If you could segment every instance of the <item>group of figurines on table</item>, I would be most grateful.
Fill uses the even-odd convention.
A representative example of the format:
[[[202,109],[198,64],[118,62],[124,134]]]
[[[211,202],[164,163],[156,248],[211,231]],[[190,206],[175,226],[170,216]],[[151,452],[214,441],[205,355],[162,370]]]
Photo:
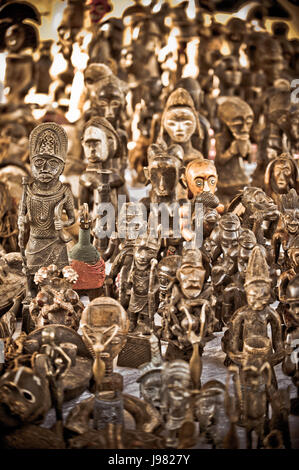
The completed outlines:
[[[299,415],[298,345],[299,341],[299,216],[297,151],[299,130],[298,107],[292,98],[291,83],[298,61],[298,40],[287,40],[286,22],[275,22],[270,35],[264,27],[267,10],[252,10],[246,22],[233,17],[224,27],[215,21],[212,10],[197,6],[196,22],[187,17],[185,8],[171,8],[166,1],[153,20],[150,13],[154,5],[145,8],[138,2],[123,13],[132,31],[138,26],[138,36],[127,49],[121,48],[121,20],[97,22],[95,11],[88,63],[84,71],[86,95],[84,112],[74,125],[68,122],[62,107],[47,109],[42,119],[35,122],[12,73],[12,64],[24,74],[32,56],[20,53],[32,44],[37,29],[23,20],[41,21],[37,11],[26,2],[9,2],[0,9],[0,39],[8,50],[6,74],[12,85],[0,119],[1,137],[0,201],[1,227],[0,339],[5,361],[0,364],[0,448],[204,448],[239,448],[242,431],[248,448],[292,448],[289,415]],[[69,67],[59,78],[56,94],[64,97],[75,73],[71,60],[85,2],[68,2],[59,30],[61,51]],[[168,14],[180,32],[176,73],[170,68],[168,86],[163,88],[160,75],[168,67],[157,60],[157,51],[172,33],[163,23]],[[202,366],[213,368],[208,356],[216,353],[211,341],[220,337],[227,379],[202,382]],[[187,65],[189,40],[199,37],[199,76],[183,78],[183,56]],[[124,393],[123,374],[114,371],[116,365],[137,370],[140,398]],[[138,201],[131,200],[126,180],[129,168],[135,174],[137,189],[147,185],[151,189]],[[80,399],[65,418],[62,405],[88,391],[88,398]],[[41,426],[53,406],[56,420],[52,428]],[[282,389],[276,376],[281,369],[290,385]],[[221,56],[220,49],[225,41],[230,46],[231,56]],[[250,177],[252,151],[255,147],[256,168]],[[203,14],[212,16],[211,25],[203,27]],[[247,67],[240,68],[246,44]],[[220,96],[215,95],[215,76],[218,80]],[[21,333],[17,334],[17,319],[21,320]],[[15,10],[24,12],[16,21]]]

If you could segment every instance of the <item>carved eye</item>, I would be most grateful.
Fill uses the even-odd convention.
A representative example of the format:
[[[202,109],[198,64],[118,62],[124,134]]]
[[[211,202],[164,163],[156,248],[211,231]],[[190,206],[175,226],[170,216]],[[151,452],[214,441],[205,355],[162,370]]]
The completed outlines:
[[[201,178],[197,178],[195,181],[196,186],[198,187],[202,187],[203,185],[203,180]]]
[[[42,166],[44,161],[42,160],[44,159],[35,159],[34,163],[36,167]]]
[[[55,160],[53,159],[49,161],[49,164],[51,168],[56,168],[58,164],[59,163]]]
[[[215,185],[216,183],[216,179],[214,177],[210,177],[212,178],[209,178],[209,182],[211,185]]]
[[[35,403],[36,399],[34,395],[29,391],[24,389],[22,389],[21,392],[23,396],[27,401],[31,403]]]

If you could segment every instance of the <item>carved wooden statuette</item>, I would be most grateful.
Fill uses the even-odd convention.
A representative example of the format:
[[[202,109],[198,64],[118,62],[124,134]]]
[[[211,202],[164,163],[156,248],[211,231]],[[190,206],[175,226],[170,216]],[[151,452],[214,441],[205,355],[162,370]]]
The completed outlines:
[[[239,215],[242,222],[242,228],[248,228],[254,232],[258,243],[265,246],[269,244],[276,229],[279,219],[280,213],[277,206],[274,202],[271,197],[267,196],[261,188],[255,187],[245,187],[243,191],[231,201],[228,210],[233,212]]]
[[[179,205],[180,199],[179,195],[181,186],[179,182],[180,177],[184,171],[182,165],[183,152],[181,146],[177,145],[172,145],[168,148],[164,145],[152,144],[148,149],[148,167],[144,167],[144,173],[146,177],[147,181],[151,183],[151,190],[148,198],[144,198],[140,201],[146,205],[148,213],[148,224],[149,230],[161,224],[161,249],[165,254],[171,245],[176,252],[180,252],[182,243],[178,227],[175,226],[175,220],[178,215]],[[168,222],[163,222],[163,218],[168,220]],[[161,212],[159,212],[159,207],[162,207]]]
[[[274,234],[272,238],[272,243],[274,254],[275,263],[279,263],[283,270],[290,268],[287,253],[298,235],[299,221],[299,198],[295,189],[293,188],[286,194],[281,195],[279,203],[281,214]],[[282,247],[282,254],[280,252]]]
[[[256,245],[256,238],[253,232],[248,229],[242,229],[238,241],[237,271],[231,275],[229,282],[226,287],[223,288],[222,297],[221,319],[225,326],[227,325],[234,312],[246,304],[246,296],[244,288],[245,277],[248,264],[249,258],[253,249]]]
[[[39,12],[33,5],[28,2],[12,2],[9,4],[4,4],[0,10],[0,18],[1,22],[0,31],[0,51],[7,51],[4,86],[9,90],[6,97],[9,104],[14,104],[18,105],[24,102],[24,99],[29,90],[34,84],[34,62],[31,54],[26,53],[29,48],[32,52],[37,49],[39,41],[37,26],[41,24],[41,17]]]
[[[123,377],[119,374],[113,372],[113,359],[120,353],[126,342],[126,337],[129,327],[129,322],[126,312],[123,308],[116,300],[106,297],[100,297],[93,300],[84,310],[81,321],[83,336],[84,341],[91,354],[94,359],[98,358],[97,363],[94,367],[99,367],[99,370],[94,371],[97,392],[104,391],[122,391]],[[104,345],[99,351],[98,344]],[[103,361],[104,365],[100,363]],[[98,379],[96,378],[99,373]]]
[[[37,126],[30,135],[30,154],[32,177],[33,181],[28,184],[25,180],[22,201],[20,207],[18,223],[19,227],[19,244],[29,284],[29,297],[34,297],[33,277],[39,268],[55,263],[59,270],[69,264],[66,245],[68,241],[63,232],[63,228],[72,225],[75,221],[73,197],[69,186],[60,182],[59,178],[63,171],[67,152],[67,135],[62,127],[54,123],[44,123]],[[29,239],[25,246],[25,230],[29,226]],[[64,209],[69,220],[62,220],[62,213]]]
[[[135,248],[134,253],[134,258],[127,281],[121,277],[121,281],[120,290],[125,289],[123,298],[125,303],[129,302],[127,310],[130,322],[128,341],[126,346],[118,358],[118,365],[122,366],[137,367],[141,364],[150,360],[150,346],[149,339],[154,327],[154,315],[156,311],[157,295],[156,266],[158,262],[156,259],[160,248],[160,239],[155,239],[149,235],[142,238]],[[138,349],[139,354],[135,354]]]
[[[187,166],[182,180],[186,183],[188,190],[188,197],[192,202],[192,228],[191,232],[187,227],[184,226],[184,207],[179,211],[182,218],[181,223],[182,236],[188,241],[192,240],[194,232],[194,226],[196,214],[194,211],[195,204],[203,204],[203,233],[203,240],[208,237],[218,221],[224,208],[215,194],[217,187],[218,175],[213,161],[196,159],[191,161]]]
[[[203,255],[199,249],[187,249],[182,256],[181,265],[177,271],[178,284],[173,285],[168,314],[170,320],[168,324],[168,330],[169,336],[166,354],[166,359],[180,358],[189,360],[192,353],[192,343],[190,341],[189,328],[195,335],[201,334],[200,349],[201,355],[205,343],[212,339],[214,327],[216,323],[214,311],[216,300],[213,294],[213,287],[206,281],[207,277],[207,270],[204,264]]]
[[[239,363],[242,361],[245,341],[249,340],[253,336],[261,336],[268,339],[268,331],[267,327],[270,323],[272,333],[271,352],[269,359],[270,364],[273,366],[281,361],[284,355],[281,325],[281,321],[277,312],[268,306],[271,295],[271,279],[269,275],[269,269],[265,257],[265,253],[262,247],[256,246],[252,251],[249,260],[245,277],[245,282],[244,286],[246,294],[247,306],[241,308],[235,312],[230,321],[229,327],[222,340],[223,348],[233,362]],[[272,380],[275,385],[276,382],[273,369],[272,374]]]
[[[166,436],[165,441],[166,447],[177,447],[179,443],[178,433],[184,422],[190,405],[190,396],[191,380],[189,364],[181,359],[177,359],[164,364],[162,375],[162,397],[161,410],[164,422]]]
[[[80,178],[80,204],[88,203],[90,210],[96,212],[96,200],[94,194],[103,182],[101,177],[101,173],[110,172],[109,181],[111,190],[110,193],[110,200],[117,209],[117,198],[118,194],[123,194],[124,181],[120,171],[114,161],[121,157],[121,145],[119,137],[112,125],[104,117],[93,117],[84,125],[82,136],[82,143],[87,164],[86,170]]]
[[[236,96],[224,98],[218,108],[218,116],[223,125],[223,131],[216,135],[216,153],[215,164],[219,175],[218,188],[218,194],[221,201],[225,204],[249,183],[249,179],[244,170],[243,160],[247,158],[251,152],[250,137],[250,132],[253,121],[253,111],[247,103]]]
[[[270,339],[263,336],[255,336],[253,335],[244,340],[243,351],[243,358],[239,368],[235,366],[230,366],[228,374],[232,373],[234,377],[234,390],[236,403],[235,408],[238,414],[239,419],[238,424],[245,427],[246,431],[246,444],[247,448],[252,448],[252,434],[254,430],[257,435],[257,448],[262,447],[265,434],[268,412],[269,397],[274,388],[271,385],[272,378],[271,367],[271,343]]]
[[[157,313],[162,317],[161,324],[161,328],[158,333],[161,338],[167,341],[171,335],[169,328],[169,324],[171,320],[169,308],[173,285],[177,282],[176,275],[177,270],[181,267],[181,256],[177,255],[170,255],[162,258],[157,267],[158,278],[159,282],[159,303]]]
[[[62,438],[63,432],[63,422],[62,407],[64,399],[63,383],[63,379],[68,372],[72,364],[72,360],[62,347],[57,345],[55,342],[55,329],[48,327],[43,329],[42,336],[42,345],[38,354],[35,359],[35,360],[41,374],[48,380],[52,403],[54,405],[56,416],[55,430]]]

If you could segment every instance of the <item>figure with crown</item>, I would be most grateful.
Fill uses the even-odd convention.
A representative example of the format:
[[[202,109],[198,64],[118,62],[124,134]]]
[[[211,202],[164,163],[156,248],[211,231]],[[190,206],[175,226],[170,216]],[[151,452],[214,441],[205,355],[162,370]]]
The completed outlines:
[[[36,126],[30,136],[30,156],[32,181],[23,181],[23,195],[18,219],[19,233],[19,243],[28,282],[28,299],[36,295],[36,289],[33,281],[34,275],[41,267],[55,264],[60,269],[69,264],[66,244],[69,240],[64,235],[63,228],[71,225],[75,222],[74,203],[73,196],[68,185],[62,183],[59,178],[63,171],[65,164],[67,149],[67,134],[61,126],[53,122],[48,122]],[[63,211],[67,216],[67,220],[62,220]],[[26,244],[27,230],[29,231],[29,236]]]

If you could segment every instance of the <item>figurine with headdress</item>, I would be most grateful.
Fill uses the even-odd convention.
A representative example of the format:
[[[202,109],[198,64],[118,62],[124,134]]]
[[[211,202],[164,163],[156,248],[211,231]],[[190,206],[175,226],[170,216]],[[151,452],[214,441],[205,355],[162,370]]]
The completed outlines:
[[[281,361],[284,353],[283,346],[281,324],[281,319],[277,312],[269,306],[271,295],[271,285],[272,281],[265,255],[265,249],[257,244],[252,251],[249,259],[246,273],[244,286],[246,294],[247,305],[237,310],[232,317],[229,323],[229,328],[225,334],[223,340],[223,348],[233,362],[239,364],[243,356],[244,343],[253,336],[261,336],[268,339],[268,324],[271,325],[272,338],[271,345],[271,353],[269,357],[269,361],[273,366]],[[275,376],[273,370],[272,379],[275,384]]]
[[[19,228],[19,243],[29,284],[29,297],[33,286],[33,276],[43,266],[54,264],[60,269],[69,264],[66,244],[69,240],[63,232],[63,227],[67,227],[73,224],[75,220],[74,209],[74,200],[69,186],[60,182],[59,178],[63,171],[66,159],[67,145],[67,134],[61,126],[51,122],[38,125],[32,132],[30,136],[30,155],[32,178],[32,182],[24,181],[24,187],[18,222]],[[25,230],[29,225],[29,239],[25,246]],[[64,209],[68,219],[62,220]]]

